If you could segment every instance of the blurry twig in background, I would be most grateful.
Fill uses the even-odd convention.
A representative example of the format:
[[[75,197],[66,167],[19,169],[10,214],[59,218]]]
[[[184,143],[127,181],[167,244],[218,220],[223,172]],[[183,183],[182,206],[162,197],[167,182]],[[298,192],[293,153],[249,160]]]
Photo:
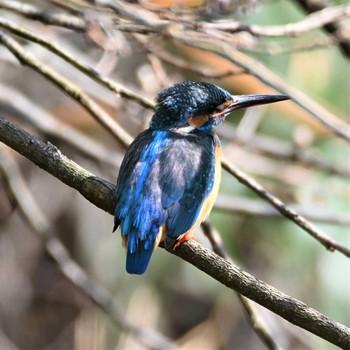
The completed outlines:
[[[275,341],[273,336],[262,319],[254,305],[251,301],[240,294],[236,292],[236,296],[237,296],[245,311],[251,325],[254,330],[269,350],[283,350]],[[233,261],[225,249],[222,243],[221,238],[218,232],[214,230],[212,226],[208,221],[204,221],[201,226],[203,232],[210,242],[212,246],[214,252],[226,260],[233,264]]]
[[[115,301],[106,289],[91,279],[81,266],[74,261],[65,247],[59,239],[54,236],[53,226],[44,215],[32,195],[23,178],[16,162],[7,153],[5,147],[0,145],[0,171],[6,180],[11,193],[24,217],[34,232],[40,236],[47,251],[56,262],[58,267],[64,276],[67,278],[116,324],[122,331],[130,333],[134,337],[142,344],[152,349],[174,349],[176,347],[169,339],[153,330],[149,330],[132,323],[124,317],[120,306]]]
[[[262,198],[263,198],[267,201],[275,208],[285,217],[292,221],[317,240],[329,250],[333,251],[336,250],[350,258],[350,249],[342,245],[328,236],[319,229],[309,222],[303,217],[292,209],[286,206],[281,200],[274,196],[253,179],[248,176],[238,169],[232,164],[228,163],[225,159],[222,163],[223,168],[236,178],[240,182],[252,189],[255,192]]]
[[[325,49],[335,45],[337,43],[337,39],[323,36],[325,35],[320,35],[313,38],[304,39],[296,39],[292,41],[285,41],[282,43],[278,43],[274,42],[270,43],[258,43],[253,47],[249,47],[241,48],[248,52],[255,53],[262,55],[268,55],[270,56],[286,54],[301,52],[309,52],[315,50]]]
[[[30,67],[45,77],[75,100],[96,119],[96,121],[106,129],[113,136],[124,145],[128,145],[132,140],[131,136],[115,121],[93,100],[79,87],[52,69],[52,68],[36,59],[33,55],[27,52],[13,39],[4,32],[0,31],[0,42],[14,54],[21,63]]]
[[[286,161],[286,160],[298,162],[307,167],[312,167],[325,172],[346,177],[350,176],[350,168],[349,164],[332,164],[322,159],[312,152],[312,149],[305,149],[295,144],[286,142],[284,140],[258,134],[254,134],[254,136],[246,138],[241,136],[234,127],[226,123],[225,128],[221,128],[217,131],[221,138],[224,138],[235,143],[235,144],[242,145],[251,150],[254,150],[259,153],[265,154],[270,157]]]
[[[346,141],[350,143],[350,127],[340,119],[312,100],[300,91],[287,84],[271,71],[259,63],[254,59],[233,48],[228,44],[214,40],[209,37],[203,38],[198,38],[195,34],[185,33],[182,28],[174,28],[170,30],[170,37],[189,46],[213,53],[237,65],[267,85],[282,93],[287,95],[298,105],[306,111],[321,124],[334,134]]]
[[[295,23],[290,23],[286,25],[264,26],[242,24],[238,22],[228,21],[220,23],[198,23],[199,28],[204,30],[209,29],[213,29],[230,32],[235,32],[246,31],[253,35],[260,37],[261,36],[274,37],[297,36],[313,30],[318,29],[335,21],[341,20],[350,17],[350,5],[346,4],[336,6],[327,8],[313,13],[304,18],[300,21]]]
[[[219,195],[214,207],[219,210],[226,212],[246,215],[261,216],[269,216],[284,217],[268,204],[257,200],[254,200],[243,197],[238,197],[234,198],[222,195]],[[346,213],[333,213],[326,210],[320,210],[319,208],[309,207],[302,204],[288,204],[288,207],[296,211],[305,218],[322,223],[347,226],[350,225],[350,216]]]
[[[147,26],[151,29],[184,44],[213,53],[224,58],[237,65],[269,86],[280,92],[288,95],[301,107],[328,129],[336,135],[350,142],[350,127],[334,115],[326,110],[318,104],[302,93],[286,84],[269,70],[253,59],[237,51],[229,45],[212,39],[210,34],[202,33],[202,36],[198,37],[198,33],[189,30],[184,23],[173,24],[169,21],[159,19],[153,12],[142,9],[132,4],[127,4],[120,1],[115,1],[111,2],[105,1],[89,1],[87,2],[111,9],[119,15],[121,15],[140,24]],[[7,4],[3,4],[0,0],[0,7],[11,8]],[[17,12],[19,6],[14,6]],[[24,11],[21,12],[26,15]]]
[[[36,43],[44,47],[57,55],[69,63],[89,77],[107,88],[111,91],[123,97],[136,101],[146,108],[153,108],[154,104],[153,102],[123,86],[110,79],[101,75],[93,68],[82,62],[61,48],[55,43],[27,30],[5,19],[0,18],[0,26],[25,39]]]
[[[108,1],[99,2],[91,0],[89,2],[113,9],[116,13],[121,14],[144,25],[149,26],[164,35],[183,44],[216,54],[237,65],[267,85],[282,93],[290,96],[292,100],[333,133],[350,143],[350,128],[347,124],[325,109],[298,90],[288,85],[276,75],[252,58],[247,56],[231,47],[231,45],[218,40],[205,33],[198,33],[187,29],[185,24],[179,23],[173,24],[159,19],[152,13],[145,17],[145,9],[141,9],[131,4],[127,4],[117,0],[112,3]]]
[[[222,72],[217,72],[210,70],[206,68],[200,68],[197,66],[189,64],[188,62],[176,56],[172,55],[166,51],[161,47],[156,47],[148,42],[141,36],[137,36],[137,39],[147,51],[151,52],[162,60],[178,68],[192,72],[197,74],[205,78],[217,79],[221,79],[227,77],[235,75],[245,74],[246,72],[243,70],[236,70],[232,69]]]
[[[68,15],[63,13],[57,14],[53,14],[49,12],[41,10],[41,9],[31,4],[12,0],[0,0],[0,7],[7,10],[12,11],[26,17],[26,18],[41,22],[45,24],[59,26],[79,31],[86,31],[87,27],[84,19],[74,16]]]
[[[263,282],[213,253],[196,242],[190,241],[179,246],[174,251],[171,247],[169,252],[178,256],[195,266],[226,286],[253,300],[294,324],[299,326],[332,343],[341,347],[347,346],[350,341],[350,329],[339,323],[335,322],[296,299],[292,298]],[[115,196],[114,186],[106,181],[95,176],[61,154],[54,146],[46,144],[14,125],[0,116],[0,140],[66,184],[76,189],[88,200],[100,208],[112,214],[114,210]]]
[[[111,152],[103,145],[66,124],[61,122],[52,115],[50,113],[28,99],[28,97],[22,94],[17,90],[0,84],[0,106],[3,112],[3,113],[19,117],[37,128],[41,132],[58,139],[64,142],[75,149],[80,153],[90,158],[115,168],[120,164],[122,159],[120,155]],[[16,104],[11,103],[15,100]]]
[[[348,29],[336,20],[329,23],[324,23],[323,28],[328,32],[334,37],[335,37],[342,52],[349,60],[350,57],[350,39],[348,34],[346,34],[346,30],[348,33]],[[332,3],[331,1],[319,0],[297,0],[296,2],[308,13],[313,13],[325,11]],[[347,16],[349,17],[349,11]]]

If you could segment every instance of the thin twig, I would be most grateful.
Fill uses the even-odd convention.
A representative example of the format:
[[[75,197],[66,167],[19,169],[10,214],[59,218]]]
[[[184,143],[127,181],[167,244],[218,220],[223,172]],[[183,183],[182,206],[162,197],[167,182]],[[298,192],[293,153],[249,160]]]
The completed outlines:
[[[350,4],[344,4],[336,6],[325,8],[324,9],[313,13],[307,16],[300,21],[295,23],[290,23],[283,25],[268,26],[250,25],[242,24],[238,22],[229,21],[216,23],[217,22],[203,22],[198,24],[198,28],[204,31],[207,29],[213,29],[230,32],[246,31],[256,36],[275,37],[297,36],[313,30],[322,28],[322,27],[335,21],[341,20],[350,17]]]
[[[305,329],[338,346],[345,348],[350,344],[350,329],[338,323],[331,320],[314,309],[307,307],[304,303],[292,298],[254,277],[236,266],[231,264],[214,253],[203,247],[198,242],[191,241],[181,244],[176,250],[171,249],[169,252],[178,256],[192,264],[228,287],[253,300],[294,324]],[[113,215],[116,197],[115,187],[108,182],[92,174],[64,156],[53,145],[44,143],[0,116],[0,140],[69,186],[74,188],[93,204]]]
[[[133,139],[113,120],[91,99],[78,87],[61,76],[50,68],[39,61],[31,55],[23,50],[23,48],[14,40],[4,33],[0,32],[0,41],[24,64],[28,65],[49,79],[56,85],[65,91],[82,105],[87,110],[113,135],[115,136],[126,146],[130,144]],[[285,216],[291,219],[321,242],[328,249],[333,250],[335,249],[350,257],[350,250],[331,239],[293,211],[285,210],[282,202],[271,196],[264,197]],[[230,166],[223,164],[225,168],[230,169]],[[264,193],[264,189],[262,189],[260,193]],[[232,167],[231,171],[235,172]],[[242,174],[244,179],[246,177]]]
[[[59,56],[89,77],[103,86],[107,87],[111,91],[123,97],[137,102],[146,108],[154,108],[154,102],[140,95],[108,78],[101,75],[92,67],[82,62],[76,57],[75,57],[62,48],[58,44],[46,39],[41,36],[21,27],[14,23],[3,18],[0,18],[0,26],[23,38],[39,44]]]
[[[251,137],[243,137],[236,131],[238,130],[227,122],[224,127],[218,129],[218,135],[222,138],[229,140],[234,143],[245,147],[258,153],[264,154],[272,158],[279,159],[285,161],[295,161],[307,167],[312,167],[330,174],[338,175],[346,177],[350,177],[350,165],[342,163],[336,164],[331,164],[321,158],[310,149],[306,149],[292,143],[289,143],[281,139],[259,134],[256,134]]]
[[[93,116],[98,123],[102,126],[112,135],[124,145],[128,145],[132,142],[132,137],[115,121],[93,100],[78,86],[54,70],[49,66],[40,61],[33,55],[25,51],[21,45],[16,41],[0,30],[0,41],[7,49],[11,51],[22,64],[30,67],[53,83],[56,86],[65,92],[82,106],[87,111]]]
[[[349,35],[344,34],[349,30],[340,23],[336,21],[324,24],[324,29],[334,37],[340,48],[343,54],[349,59],[350,57],[350,40]],[[331,2],[330,0],[297,0],[296,2],[308,13],[313,13],[321,11],[328,8]]]
[[[251,325],[254,330],[265,345],[268,349],[273,350],[283,349],[277,344],[260,315],[258,311],[250,300],[238,293],[236,294],[245,311]],[[214,252],[221,257],[233,264],[234,262],[225,249],[222,243],[221,238],[219,234],[207,220],[201,224],[202,231],[208,239],[212,247]]]
[[[350,258],[350,249],[342,245],[328,236],[323,232],[312,224],[299,214],[285,205],[281,200],[274,196],[254,180],[225,160],[223,160],[222,163],[223,168],[236,178],[240,182],[250,188],[262,198],[269,202],[279,212],[285,217],[292,221],[301,228],[308,233],[317,240],[330,251],[334,251],[336,250],[341,253]]]
[[[282,93],[287,95],[297,104],[309,113],[315,119],[331,132],[346,141],[350,143],[350,126],[322,107],[313,101],[297,89],[293,88],[285,83],[278,77],[256,60],[236,50],[227,43],[219,42],[209,37],[198,37],[195,33],[183,32],[183,28],[176,26],[172,28],[168,28],[170,37],[177,41],[202,50],[216,54],[246,70],[249,73],[254,76],[267,85]]]
[[[332,37],[327,37],[322,34],[311,38],[296,39],[292,41],[284,41],[279,43],[275,42],[263,43],[262,42],[258,43],[253,47],[243,47],[244,51],[251,53],[257,53],[263,55],[267,55],[271,56],[287,54],[302,52],[310,52],[315,50],[319,50],[329,48],[334,45],[338,43],[337,39]]]
[[[270,204],[264,202],[243,197],[234,197],[222,195],[219,195],[215,203],[214,208],[224,212],[255,216],[279,217],[283,217],[279,212],[272,208]],[[350,224],[350,216],[346,213],[334,213],[317,208],[309,208],[304,205],[292,204],[287,204],[288,207],[298,212],[302,216],[307,219],[316,221],[320,223],[349,226]]]
[[[126,319],[120,305],[118,305],[107,290],[89,277],[85,270],[74,261],[65,247],[59,239],[53,235],[53,230],[52,226],[39,207],[27,186],[15,161],[2,150],[0,144],[0,169],[7,182],[11,192],[18,205],[20,210],[30,226],[40,237],[43,241],[46,250],[53,258],[56,262],[59,269],[63,274],[67,278],[116,324],[117,327],[124,331],[129,332],[139,341],[151,349],[174,349],[175,347],[170,340],[153,330],[149,330],[139,326]]]
[[[107,149],[107,147],[97,142],[75,129],[53,117],[50,113],[31,101],[28,97],[16,90],[4,85],[0,84],[0,108],[3,113],[20,117],[25,121],[35,126],[39,131],[64,142],[82,154],[101,163],[101,162],[115,169],[121,162],[121,155],[114,153]]]
[[[228,44],[220,42],[202,33],[202,37],[198,37],[198,33],[189,30],[185,23],[172,23],[169,21],[161,20],[153,13],[132,4],[127,4],[118,0],[113,1],[113,3],[106,1],[91,1],[87,2],[111,9],[120,15],[124,16],[138,24],[144,25],[163,35],[168,36],[177,41],[203,50],[211,52],[228,60],[237,65],[263,82],[280,92],[288,95],[301,107],[328,129],[336,135],[350,142],[350,127],[345,123],[310,99],[300,92],[287,85],[280,79],[250,57],[238,52]]]
[[[178,68],[192,72],[197,74],[203,77],[213,79],[222,79],[230,76],[234,76],[243,74],[247,73],[243,70],[239,70],[229,69],[222,72],[218,72],[210,70],[206,68],[200,68],[197,66],[189,64],[188,62],[176,56],[170,54],[163,48],[157,48],[153,45],[152,45],[146,40],[141,40],[139,35],[137,38],[138,40],[147,51],[152,53],[164,61]]]
[[[192,31],[184,23],[173,23],[160,19],[152,13],[132,4],[126,3],[119,0],[114,0],[113,3],[106,1],[88,0],[88,2],[112,9],[120,15],[125,16],[129,19],[143,25],[149,26],[163,35],[186,45],[210,52],[222,57],[233,63],[254,76],[267,85],[282,93],[290,96],[292,100],[305,110],[314,118],[333,133],[350,143],[350,126],[297,90],[284,83],[282,79],[279,78],[261,64],[252,58],[234,49],[230,44],[219,41],[209,35]]]
[[[76,16],[69,15],[62,13],[58,13],[54,14],[48,11],[44,11],[30,4],[12,0],[0,0],[0,8],[8,10],[19,14],[29,19],[39,21],[45,24],[58,26],[79,31],[85,31],[87,27],[85,22],[83,19]]]

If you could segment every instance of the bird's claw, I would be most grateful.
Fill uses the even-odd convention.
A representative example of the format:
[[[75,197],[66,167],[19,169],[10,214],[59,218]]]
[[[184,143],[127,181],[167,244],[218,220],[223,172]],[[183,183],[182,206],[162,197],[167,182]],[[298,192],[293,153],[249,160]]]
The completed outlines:
[[[196,237],[192,234],[186,234],[178,240],[174,246],[173,249],[174,250],[180,245],[187,241],[192,240],[196,240]]]

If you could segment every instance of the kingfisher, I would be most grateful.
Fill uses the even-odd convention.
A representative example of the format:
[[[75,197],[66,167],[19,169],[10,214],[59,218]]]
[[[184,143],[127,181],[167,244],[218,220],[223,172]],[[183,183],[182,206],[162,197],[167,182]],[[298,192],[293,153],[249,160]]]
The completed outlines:
[[[208,82],[196,82],[186,81],[169,87],[162,91],[156,99],[156,108],[148,128],[137,136],[127,150],[119,171],[116,187],[115,230],[120,226],[123,244],[126,249],[126,271],[131,274],[143,274],[147,268],[154,249],[162,242],[166,248],[176,247],[185,241],[194,238],[193,233],[210,213],[217,196],[221,179],[221,167],[222,151],[220,141],[215,132],[216,127],[233,111],[242,108],[286,100],[290,97],[283,95],[233,95],[221,88]]]

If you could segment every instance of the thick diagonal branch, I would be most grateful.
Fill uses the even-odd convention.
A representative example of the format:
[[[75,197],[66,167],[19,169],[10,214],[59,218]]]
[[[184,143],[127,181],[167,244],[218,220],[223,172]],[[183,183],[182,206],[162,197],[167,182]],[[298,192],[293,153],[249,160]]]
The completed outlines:
[[[279,291],[232,264],[195,242],[191,241],[183,244],[171,252],[197,267],[213,278],[230,288],[253,300],[294,324],[307,330],[332,343],[343,348],[348,348],[350,343],[350,329],[330,319],[299,301]],[[115,193],[113,185],[89,172],[64,156],[53,145],[44,143],[0,116],[0,140],[69,186],[77,190],[92,203],[109,213],[113,213],[115,202]]]

